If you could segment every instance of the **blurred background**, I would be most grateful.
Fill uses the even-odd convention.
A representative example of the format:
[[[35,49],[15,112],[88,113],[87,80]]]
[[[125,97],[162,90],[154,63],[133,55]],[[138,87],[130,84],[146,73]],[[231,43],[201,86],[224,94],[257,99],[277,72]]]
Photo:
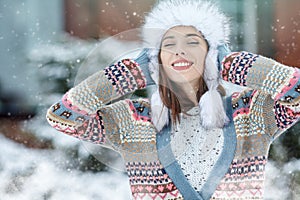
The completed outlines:
[[[149,11],[155,2],[154,0],[55,0],[48,1],[29,0],[0,0],[0,137],[0,178],[0,199],[77,199],[130,199],[129,185],[119,157],[111,151],[86,144],[64,135],[49,127],[45,119],[45,112],[50,105],[59,100],[64,93],[78,81],[95,71],[101,66],[105,67],[120,54],[138,46],[140,42],[137,34],[131,34],[133,30],[140,27],[143,22],[145,14]],[[215,0],[231,20],[231,47],[233,51],[244,50],[270,57],[289,66],[300,67],[300,0],[251,0],[247,1],[233,0]],[[270,160],[267,166],[266,199],[300,199],[300,124],[298,123],[275,141],[270,150]]]

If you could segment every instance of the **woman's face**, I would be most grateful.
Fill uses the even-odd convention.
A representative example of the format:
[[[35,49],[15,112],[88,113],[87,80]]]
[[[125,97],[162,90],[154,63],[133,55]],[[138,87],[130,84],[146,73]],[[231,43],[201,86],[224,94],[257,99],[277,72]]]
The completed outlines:
[[[201,33],[192,26],[177,26],[168,30],[165,34],[162,39],[161,48],[161,58],[162,66],[166,74],[169,78],[171,80],[178,83],[182,83],[191,82],[197,80],[202,76],[204,69],[204,64],[208,49],[208,46]]]

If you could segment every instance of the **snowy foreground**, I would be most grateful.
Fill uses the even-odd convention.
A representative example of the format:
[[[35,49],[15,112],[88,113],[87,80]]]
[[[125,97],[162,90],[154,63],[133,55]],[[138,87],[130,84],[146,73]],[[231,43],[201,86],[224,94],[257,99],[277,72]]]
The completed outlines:
[[[113,172],[94,173],[90,172],[84,172],[77,170],[73,170],[63,167],[68,160],[60,150],[41,150],[29,149],[21,145],[11,141],[0,135],[0,144],[1,148],[0,161],[0,200],[74,200],[72,199],[81,200],[125,200],[130,199],[130,191],[127,177],[122,173],[117,171]]]
[[[0,135],[0,144],[1,148],[0,161],[0,200],[39,200],[43,199],[60,200],[60,199],[69,200],[73,199],[80,200],[99,200],[103,199],[108,200],[121,200],[130,199],[130,192],[127,178],[123,173],[118,171],[110,172],[103,172],[93,173],[76,170],[65,169],[64,164],[68,158],[59,150],[41,150],[29,149],[6,138]],[[266,199],[290,199],[286,196],[291,192],[288,184],[288,176],[284,175],[300,169],[300,160],[286,164],[282,169],[277,169],[271,161],[267,166],[267,175],[266,190]]]

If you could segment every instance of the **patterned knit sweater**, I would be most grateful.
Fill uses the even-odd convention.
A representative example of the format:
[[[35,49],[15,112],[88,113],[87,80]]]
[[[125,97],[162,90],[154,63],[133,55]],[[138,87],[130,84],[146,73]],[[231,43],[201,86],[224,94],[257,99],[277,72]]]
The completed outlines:
[[[224,105],[230,121],[223,129],[223,147],[213,166],[205,177],[206,181],[201,186],[200,190],[195,190],[190,181],[185,175],[170,145],[171,137],[171,127],[167,126],[158,134],[151,120],[150,105],[147,99],[129,100],[131,99],[117,100],[122,96],[142,88],[146,87],[146,80],[137,62],[127,59],[118,62],[93,75],[66,93],[61,100],[50,108],[47,113],[48,122],[56,129],[67,134],[83,140],[88,141],[115,149],[123,156],[129,178],[133,199],[185,199],[189,200],[200,199],[263,199],[263,185],[269,147],[273,140],[279,136],[282,132],[294,124],[300,117],[299,109],[300,97],[300,69],[285,66],[265,57],[245,52],[235,52],[224,58],[222,74],[223,79],[232,83],[247,86],[248,90],[238,93],[234,93],[231,97],[224,99]]]

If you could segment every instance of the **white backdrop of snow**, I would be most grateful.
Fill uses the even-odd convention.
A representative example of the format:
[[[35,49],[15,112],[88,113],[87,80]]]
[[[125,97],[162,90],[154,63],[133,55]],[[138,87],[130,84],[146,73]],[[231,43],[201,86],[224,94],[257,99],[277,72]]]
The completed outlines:
[[[120,172],[116,171],[98,173],[84,172],[72,169],[73,170],[64,169],[63,163],[68,159],[60,150],[41,150],[29,149],[19,144],[17,144],[0,135],[0,144],[2,152],[0,156],[0,200],[39,200],[43,199],[56,200],[67,200],[71,199],[82,200],[108,200],[125,200],[130,199],[130,190],[127,176]],[[71,143],[75,141],[70,141]]]

